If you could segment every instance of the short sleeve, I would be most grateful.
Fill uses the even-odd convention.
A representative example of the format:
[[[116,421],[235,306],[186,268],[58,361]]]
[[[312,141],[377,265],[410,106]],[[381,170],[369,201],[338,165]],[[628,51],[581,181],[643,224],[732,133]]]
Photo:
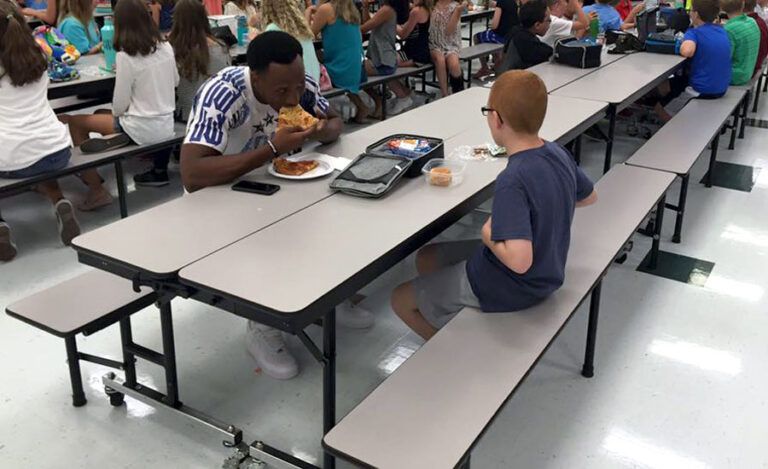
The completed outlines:
[[[281,31],[280,27],[274,23],[270,23],[265,29],[265,31]]]
[[[695,28],[690,28],[685,32],[684,36],[683,41],[685,41],[689,40],[694,42],[697,43],[697,34]]]
[[[532,240],[532,229],[530,203],[525,188],[521,182],[513,181],[497,187],[494,196],[492,211],[491,239],[496,242],[517,239]]]
[[[573,21],[562,18],[552,16],[552,21],[549,29],[548,34],[558,37],[566,36],[571,34],[573,25]]]
[[[87,53],[90,49],[90,44],[86,32],[85,27],[76,20],[70,17],[65,19],[60,25],[59,29],[66,39],[70,43],[83,55]]]
[[[587,175],[584,173],[580,167],[576,166],[576,197],[578,201],[583,200],[590,196],[594,190],[594,185]]]
[[[229,134],[229,117],[235,110],[240,94],[235,88],[225,81],[213,79],[206,83],[198,92],[190,115],[188,120],[187,131],[184,143],[198,144],[210,147],[223,154],[227,146]]]
[[[319,84],[310,76],[308,74],[305,78],[305,90],[300,102],[300,104],[304,110],[316,116],[319,114],[327,115],[330,105],[326,98],[322,96]]]

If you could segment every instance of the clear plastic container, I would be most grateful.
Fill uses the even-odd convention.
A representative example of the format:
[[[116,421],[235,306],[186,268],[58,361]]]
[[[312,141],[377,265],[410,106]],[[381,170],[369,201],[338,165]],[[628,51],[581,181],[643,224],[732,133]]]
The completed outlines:
[[[426,163],[422,169],[424,175],[427,183],[434,186],[449,187],[460,184],[463,180],[466,165],[463,161],[440,159],[432,159]]]

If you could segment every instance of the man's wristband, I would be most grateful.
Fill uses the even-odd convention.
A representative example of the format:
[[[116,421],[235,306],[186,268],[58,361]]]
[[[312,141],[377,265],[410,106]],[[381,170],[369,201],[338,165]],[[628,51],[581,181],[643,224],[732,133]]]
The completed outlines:
[[[280,154],[274,144],[271,140],[267,140],[267,143],[273,153],[273,154],[276,158]]]

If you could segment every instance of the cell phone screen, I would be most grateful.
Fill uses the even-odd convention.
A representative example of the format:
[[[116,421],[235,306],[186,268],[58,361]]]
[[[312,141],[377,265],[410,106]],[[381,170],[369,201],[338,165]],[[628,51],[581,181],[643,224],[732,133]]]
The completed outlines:
[[[243,180],[238,182],[232,186],[232,190],[244,192],[254,193],[264,195],[271,195],[279,191],[280,187],[279,185]]]

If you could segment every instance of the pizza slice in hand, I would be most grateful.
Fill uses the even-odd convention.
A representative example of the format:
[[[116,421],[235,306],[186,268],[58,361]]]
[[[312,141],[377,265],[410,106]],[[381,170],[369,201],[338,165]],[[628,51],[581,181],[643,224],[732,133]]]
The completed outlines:
[[[304,130],[308,129],[319,121],[318,119],[307,112],[299,105],[289,108],[285,107],[281,108],[278,117],[278,122],[277,131],[288,127],[298,127]]]

